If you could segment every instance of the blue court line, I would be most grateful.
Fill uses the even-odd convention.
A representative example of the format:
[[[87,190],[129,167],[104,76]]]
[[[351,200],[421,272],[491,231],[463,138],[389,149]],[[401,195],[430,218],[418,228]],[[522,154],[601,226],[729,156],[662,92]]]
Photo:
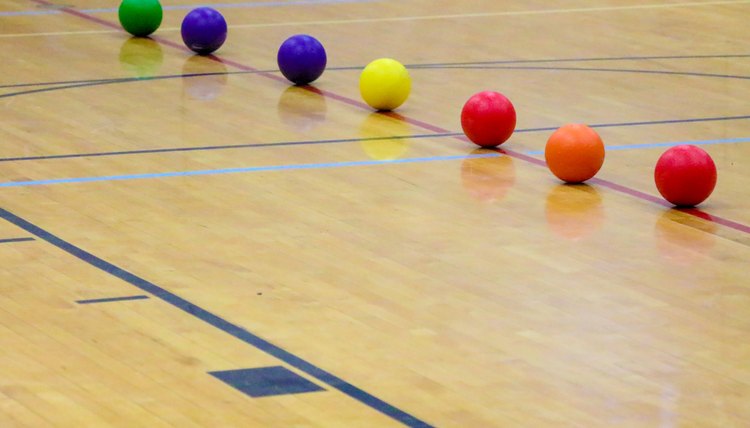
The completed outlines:
[[[287,6],[314,5],[344,4],[349,3],[367,3],[379,0],[290,0],[288,1],[273,1],[253,2],[231,3],[202,4],[182,5],[166,5],[161,8],[164,10],[191,10],[197,7],[205,6],[209,6],[216,9],[243,8],[280,7]],[[46,15],[53,15],[60,14],[63,12],[53,9],[48,10],[34,10],[12,11],[0,11],[0,17]],[[77,9],[81,12],[90,14],[101,13],[110,13],[117,12],[119,8],[92,8],[88,9]]]
[[[62,13],[54,10],[25,10],[23,11],[0,11],[0,17],[24,16],[45,15],[52,15]]]
[[[114,302],[136,300],[149,299],[149,297],[145,295],[136,295],[134,296],[115,297],[107,298],[91,299],[81,300],[77,300],[76,303],[81,304],[89,304],[110,302]]]
[[[607,151],[638,149],[645,149],[665,147],[671,147],[681,145],[705,145],[722,144],[745,143],[750,142],[750,138],[730,138],[726,139],[705,140],[689,141],[672,142],[654,143],[649,143],[626,145],[620,145],[606,146]],[[524,152],[529,155],[539,155],[544,154],[544,151],[540,150]]]
[[[367,406],[382,413],[403,424],[412,427],[427,428],[431,425],[404,411],[376,397],[332,374],[252,333],[244,328],[225,319],[151,282],[102,259],[64,240],[20,217],[0,207],[0,217],[96,268],[124,281],[165,302],[252,346],[265,353],[270,355],[336,389]]]
[[[0,239],[0,244],[7,243],[21,242],[34,241],[35,239],[31,237],[25,237],[23,238],[14,238]]]
[[[104,181],[115,181],[141,179],[168,178],[240,173],[269,171],[315,169],[395,164],[414,163],[438,161],[461,160],[471,158],[497,157],[496,153],[489,154],[440,156],[415,158],[408,158],[385,161],[374,160],[327,163],[296,164],[261,166],[204,170],[184,171],[106,176],[86,177],[7,182],[0,183],[0,187],[18,187],[61,184],[99,182]]]

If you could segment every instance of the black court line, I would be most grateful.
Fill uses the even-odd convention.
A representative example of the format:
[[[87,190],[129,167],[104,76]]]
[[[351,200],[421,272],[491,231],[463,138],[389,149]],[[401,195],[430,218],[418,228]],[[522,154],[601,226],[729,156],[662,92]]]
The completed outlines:
[[[673,71],[638,69],[596,68],[572,67],[515,66],[466,64],[455,63],[457,64],[413,65],[409,66],[411,70],[444,70],[451,69],[496,70],[558,71],[609,72],[643,74],[731,79],[750,80],[750,76],[707,73],[684,71]],[[4,98],[70,89],[124,83],[139,82],[218,75],[251,74],[262,74],[277,73],[279,70],[244,70],[242,71],[184,74],[104,79],[67,81],[56,83],[45,82],[41,83],[28,83],[7,85],[3,87],[9,88],[36,86],[48,86],[43,88],[19,91],[0,94],[0,98]],[[364,67],[333,67],[326,71],[337,71],[358,70]]]
[[[32,94],[50,92],[68,89],[96,86],[107,84],[122,83],[137,81],[137,79],[115,79],[117,80],[98,81],[94,81],[72,84],[35,89],[8,93],[0,94],[0,99]]]
[[[582,67],[567,67],[533,66],[488,65],[452,65],[448,66],[431,66],[419,67],[423,70],[428,69],[445,70],[449,69],[466,70],[512,70],[535,71],[571,71],[594,72],[623,73],[665,75],[676,76],[699,77],[730,79],[750,80],[750,76],[744,75],[735,75],[697,72],[637,69],[604,68]]]
[[[0,239],[0,244],[6,243],[25,242],[30,241],[34,241],[35,239],[36,238],[28,237],[24,237],[22,238],[12,238]]]
[[[372,141],[456,137],[464,134],[460,132],[402,135],[376,137],[310,140],[249,144],[202,146],[166,148],[143,149],[124,151],[98,152],[32,156],[0,158],[0,162],[14,162],[61,159],[99,157],[129,155],[201,151],[236,149],[244,149],[325,144],[335,144]],[[591,124],[588,126],[595,128],[623,127],[702,122],[740,120],[750,119],[750,115],[714,117],[656,120],[652,121],[622,122]],[[560,126],[551,126],[549,127],[541,127],[517,129],[513,133],[526,133],[555,131]]]
[[[258,74],[268,72],[268,71],[259,70],[257,71],[242,71],[180,74],[153,76],[104,79],[80,80],[71,81],[34,84],[26,84],[10,85],[5,87],[49,86],[44,88],[25,90],[0,94],[0,98],[7,98],[11,97],[69,89],[124,83],[143,82],[162,80],[201,77],[219,75],[250,74]]]
[[[244,70],[240,71],[209,72],[203,73],[188,73],[150,76],[134,77],[103,78],[101,79],[86,79],[58,81],[23,83],[0,85],[0,89],[6,89],[26,87],[45,86],[61,86],[83,84],[102,84],[123,83],[139,81],[144,81],[199,77],[227,75],[256,74],[266,72],[275,72],[279,70],[269,70],[247,71]]]
[[[745,120],[750,119],[750,115],[740,115],[738,116],[725,116],[697,118],[677,119],[670,119],[647,121],[625,122],[620,122],[596,124],[589,125],[590,127],[595,128],[625,127],[634,126],[662,125],[665,124],[692,123],[737,120]]]
[[[429,134],[403,135],[380,137],[353,138],[337,139],[315,140],[249,144],[207,146],[187,147],[165,148],[145,149],[125,151],[101,152],[97,152],[77,154],[71,154],[36,156],[0,158],[0,162],[40,160],[92,157],[144,154],[199,151],[252,148],[294,146],[305,145],[328,144],[371,141],[426,138],[433,137],[443,137],[461,135],[457,133],[448,133],[444,134]]]
[[[77,300],[76,303],[81,304],[92,304],[99,303],[116,302],[123,301],[138,300],[149,299],[149,297],[145,295],[137,295],[133,296],[129,296],[117,297],[105,298],[93,299]]]
[[[662,56],[636,56],[602,57],[566,58],[544,59],[523,59],[465,62],[451,62],[404,64],[408,68],[433,68],[459,66],[471,66],[517,64],[553,63],[576,62],[626,61],[644,60],[705,59],[717,59],[750,58],[750,54],[709,54],[705,55],[684,55]],[[153,76],[138,78],[87,79],[77,80],[6,84],[0,85],[0,89],[37,86],[61,85],[98,82],[105,83],[124,80],[149,80],[169,78],[190,77],[218,75],[249,74],[280,72],[276,69],[268,69],[270,70],[205,73]],[[329,71],[361,70],[365,66],[342,66],[338,67],[330,67],[325,70]]]
[[[434,66],[457,65],[486,65],[509,64],[557,63],[570,62],[595,62],[618,61],[657,60],[708,59],[725,59],[750,58],[750,54],[708,54],[704,55],[670,55],[648,56],[630,56],[608,57],[582,57],[560,58],[534,59],[516,59],[467,62],[447,62],[414,64],[410,64],[411,67],[419,67],[423,66],[428,67]]]
[[[64,240],[20,217],[0,207],[0,217],[90,265],[126,282],[197,318],[254,347],[259,350],[268,354],[336,389],[367,406],[382,413],[407,426],[424,428],[433,426],[390,404],[297,356],[273,344],[245,329],[195,304],[190,302],[163,288],[92,254]]]

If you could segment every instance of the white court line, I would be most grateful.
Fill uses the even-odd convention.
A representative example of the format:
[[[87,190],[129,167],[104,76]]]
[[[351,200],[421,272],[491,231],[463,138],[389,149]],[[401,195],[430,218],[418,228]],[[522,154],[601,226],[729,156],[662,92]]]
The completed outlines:
[[[303,21],[272,23],[264,23],[229,25],[229,29],[276,27],[314,25],[336,25],[370,23],[437,20],[496,17],[564,14],[621,11],[662,9],[721,5],[748,4],[750,0],[721,0],[719,1],[646,4],[626,6],[609,6],[582,8],[552,9],[474,13],[396,17],[374,18],[365,18],[337,20]],[[92,31],[68,31],[37,33],[0,34],[0,38],[10,38],[48,36],[99,34],[108,33],[118,33],[118,30],[94,30]],[[158,32],[171,32],[180,31],[179,27],[159,28]]]
[[[722,0],[720,1],[655,4],[647,4],[627,6],[613,6],[582,8],[550,9],[515,11],[470,13],[464,14],[432,15],[404,17],[370,18],[339,20],[332,20],[258,24],[243,24],[232,26],[236,28],[252,28],[296,25],[326,25],[409,21],[436,20],[514,16],[580,13],[634,10],[705,6],[716,5],[747,4],[750,0]]]

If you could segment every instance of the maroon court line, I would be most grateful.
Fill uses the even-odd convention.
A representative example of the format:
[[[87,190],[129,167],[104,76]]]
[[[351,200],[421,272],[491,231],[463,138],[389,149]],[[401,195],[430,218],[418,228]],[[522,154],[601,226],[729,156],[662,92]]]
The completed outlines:
[[[705,212],[698,208],[677,208],[665,200],[656,196],[604,179],[594,177],[587,182],[599,185],[623,194],[656,204],[668,208],[673,208],[678,211],[743,232],[750,235],[750,226]],[[546,162],[540,159],[521,153],[510,150],[498,149],[498,151],[512,157],[520,159],[536,165],[546,167]],[[468,141],[467,137],[453,137]]]
[[[255,74],[286,84],[290,83],[285,78],[269,72],[265,72],[253,67],[225,58],[220,58],[214,55],[207,55],[206,58],[235,68],[240,70],[252,72]],[[372,109],[366,104],[338,94],[325,90],[308,86],[302,86],[305,90],[310,90],[320,95],[364,110],[371,111]],[[68,8],[61,8],[60,11],[83,19],[88,20],[113,29],[122,30],[121,26],[117,24],[77,10]],[[440,128],[419,120],[399,115],[391,115],[392,117],[433,132],[440,133],[445,131]],[[151,35],[150,38],[164,45],[193,54],[195,53],[184,45],[172,41],[159,36]],[[31,0],[32,2],[46,6],[52,6],[53,4],[46,0]]]
[[[605,187],[620,193],[669,208],[673,208],[671,204],[653,195],[606,180],[598,178],[592,178],[589,182]],[[684,213],[749,234],[750,234],[750,226],[708,213],[697,208],[677,209]],[[205,57],[244,71],[251,71],[258,75],[283,83],[288,84],[286,79],[273,73],[265,72],[253,67],[231,60],[211,55]],[[335,93],[310,86],[301,86],[305,89],[334,100],[368,111],[373,111],[370,107],[364,103]],[[383,114],[435,133],[450,133],[451,131],[432,124],[391,112]],[[122,30],[120,26],[115,23],[66,7],[57,10],[113,29]],[[501,149],[495,149],[499,152],[535,165],[546,167],[546,163],[540,159],[511,150]],[[192,53],[190,49],[185,46],[157,36],[151,36],[153,40],[168,46],[187,52]],[[54,5],[46,0],[29,0],[34,3],[46,6]],[[465,136],[454,136],[458,140],[470,142]]]

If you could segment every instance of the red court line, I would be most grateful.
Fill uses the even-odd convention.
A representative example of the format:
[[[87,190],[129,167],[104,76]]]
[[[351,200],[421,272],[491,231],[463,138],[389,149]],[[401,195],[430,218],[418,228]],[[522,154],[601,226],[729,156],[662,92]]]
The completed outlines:
[[[666,207],[671,208],[671,204],[653,195],[606,180],[598,178],[593,178],[588,182],[608,188],[617,192]],[[714,215],[708,213],[697,208],[679,209],[681,212],[737,230],[745,233],[750,234],[750,226]],[[233,67],[241,70],[254,72],[258,75],[289,85],[289,83],[284,77],[268,72],[262,72],[258,69],[238,62],[208,54],[207,58]],[[373,111],[370,107],[364,103],[329,91],[305,85],[304,88],[334,100],[368,111]],[[451,131],[416,119],[407,117],[394,112],[384,113],[391,117],[435,133],[450,133]],[[69,8],[61,8],[60,11],[107,27],[122,30],[118,24]],[[540,159],[511,150],[497,149],[500,153],[540,166],[546,167],[546,163]],[[183,45],[158,36],[151,36],[153,40],[176,49],[192,53],[190,49]],[[53,6],[48,0],[30,0],[35,3],[46,6]],[[456,139],[469,142],[468,138],[456,135]]]
[[[709,221],[731,228],[750,234],[750,226],[743,224],[727,219],[710,214],[697,208],[682,208],[677,210],[703,219]]]
[[[264,72],[258,69],[229,59],[218,57],[214,55],[207,55],[206,58],[225,64],[240,70],[252,72],[256,74],[288,85],[289,83],[287,79],[274,73]],[[368,111],[372,110],[367,104],[332,92],[309,86],[302,87],[331,99]],[[68,8],[61,8],[60,11],[113,29],[122,30],[121,26],[117,24],[77,10]],[[419,120],[395,114],[389,114],[393,117],[427,130],[438,133],[448,132],[440,128]],[[152,35],[150,38],[164,45],[193,54],[195,53],[186,46],[172,41],[159,36]],[[33,2],[41,5],[52,6],[52,4],[46,0],[30,0]]]
[[[254,74],[274,80],[288,86],[291,83],[285,78],[273,73],[261,71],[258,69],[235,61],[210,55],[206,58],[231,66],[240,70],[253,72]],[[371,107],[364,103],[326,90],[311,86],[302,86],[302,88],[315,93],[357,108],[368,111],[372,111]],[[438,127],[422,121],[397,114],[392,112],[386,114],[394,118],[427,130],[437,133],[450,132]],[[191,50],[185,46],[157,36],[152,38],[158,42],[193,54]]]

